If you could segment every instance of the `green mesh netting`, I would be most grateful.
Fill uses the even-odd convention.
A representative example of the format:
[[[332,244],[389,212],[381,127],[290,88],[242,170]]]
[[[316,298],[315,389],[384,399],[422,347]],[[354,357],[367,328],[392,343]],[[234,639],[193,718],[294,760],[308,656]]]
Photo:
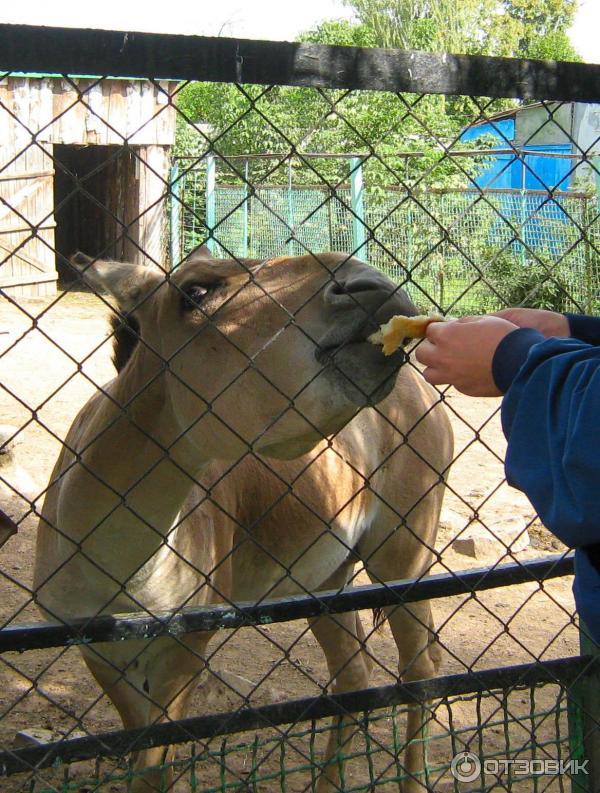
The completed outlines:
[[[560,685],[547,685],[447,698],[431,704],[427,738],[429,763],[421,781],[428,789],[469,793],[500,789],[521,793],[561,793],[570,789],[571,782],[566,774],[540,774],[535,766],[532,773],[518,771],[498,774],[485,767],[485,760],[567,760],[573,756],[568,740],[566,692]],[[316,790],[322,752],[331,727],[328,723],[312,723],[266,730],[259,735],[249,734],[216,738],[212,741],[179,748],[179,758],[171,764],[179,781],[192,793],[228,793],[235,790],[256,793],[298,793]],[[393,708],[355,715],[353,744],[341,747],[336,762],[343,757],[342,782],[345,793],[399,791],[399,783],[408,777],[402,765],[404,708]],[[44,777],[54,776],[52,784],[33,783],[30,793],[127,793],[133,778],[131,768],[105,758],[85,770],[44,771]],[[472,752],[481,762],[481,773],[469,783],[457,782],[451,770],[452,757],[465,750]],[[166,782],[159,793],[168,793]]]
[[[510,305],[592,312],[600,310],[600,218],[595,195],[523,191],[432,190],[409,193],[392,188],[364,188],[359,201],[353,200],[351,187],[269,185],[253,187],[217,184],[212,194],[212,236],[207,227],[207,200],[205,192],[205,171],[188,171],[177,184],[181,205],[172,233],[178,257],[183,257],[209,237],[214,255],[258,258],[335,250],[357,253],[405,286],[417,304],[426,309],[436,308],[455,313],[491,311]]]

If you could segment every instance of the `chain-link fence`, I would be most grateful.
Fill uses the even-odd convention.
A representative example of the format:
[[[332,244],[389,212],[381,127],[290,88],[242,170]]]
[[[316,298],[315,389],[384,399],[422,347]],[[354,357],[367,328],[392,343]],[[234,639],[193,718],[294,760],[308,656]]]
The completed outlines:
[[[0,109],[2,442],[0,772],[5,791],[384,791],[597,790],[597,665],[594,648],[577,625],[570,587],[572,557],[539,521],[524,496],[506,487],[498,400],[475,400],[426,386],[414,359],[400,351],[387,358],[366,338],[392,315],[414,312],[413,302],[453,313],[522,304],[593,311],[597,303],[598,207],[594,193],[600,132],[565,126],[561,106],[600,101],[600,67],[284,44],[0,26]],[[472,124],[494,124],[500,98],[539,99],[545,127],[569,139],[569,175],[583,175],[592,188],[564,190],[566,176],[540,191],[497,191],[476,181],[496,156],[491,149],[471,167],[460,150],[461,132],[440,134],[425,103],[446,96]],[[243,99],[241,110],[221,127],[191,116],[180,98],[194,79],[224,84]],[[369,128],[358,112],[375,99],[394,128],[407,123],[422,157],[407,175],[405,153],[389,150],[390,127]],[[308,127],[288,126],[276,112],[279,85],[312,102]],[[232,134],[250,120],[251,141],[263,130],[271,147],[258,178]],[[306,156],[334,122],[347,133],[346,156]],[[310,200],[297,217],[290,209],[289,162],[301,161]],[[201,171],[204,187],[188,193],[181,186]],[[278,228],[256,238],[251,224],[260,220]],[[503,141],[530,168],[518,138]],[[193,222],[194,253],[180,230]],[[332,155],[330,135],[318,155]]]
[[[413,299],[425,307],[465,314],[497,310],[521,300],[513,293],[515,277],[506,284],[508,274],[530,275],[527,282],[516,286],[523,298],[531,290],[530,300],[553,308],[594,313],[599,292],[597,258],[599,226],[595,221],[598,204],[596,192],[562,191],[549,184],[548,189],[475,188],[466,177],[466,187],[434,187],[412,190],[397,184],[371,188],[360,163],[369,156],[345,158],[349,169],[349,181],[331,189],[324,185],[294,184],[315,174],[294,157],[287,159],[287,184],[251,182],[248,164],[264,161],[264,157],[233,158],[241,177],[232,179],[229,163],[222,163],[227,181],[219,184],[219,170],[211,156],[200,161],[192,156],[177,158],[171,175],[178,200],[173,206],[170,231],[172,259],[176,262],[206,240],[208,228],[217,229],[213,252],[217,256],[300,255],[303,251],[358,250],[367,260],[399,282],[404,282]],[[457,152],[452,155],[490,160],[490,152]],[[555,282],[550,292],[541,286],[550,268]],[[471,264],[478,261],[483,282]],[[318,160],[328,155],[307,156],[303,160]],[[527,173],[522,158],[523,182]],[[581,239],[580,228],[588,232]],[[404,155],[408,165],[412,156]]]

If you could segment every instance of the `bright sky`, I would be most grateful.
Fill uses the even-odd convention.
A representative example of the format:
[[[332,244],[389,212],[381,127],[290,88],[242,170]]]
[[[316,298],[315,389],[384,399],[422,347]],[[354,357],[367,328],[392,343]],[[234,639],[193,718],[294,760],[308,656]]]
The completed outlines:
[[[206,35],[220,35],[244,38],[279,40],[293,40],[298,33],[328,18],[350,17],[351,13],[341,0],[300,0],[294,3],[283,0],[176,0],[157,2],[153,0],[85,0],[76,4],[68,0],[26,0],[22,2],[4,3],[0,15],[1,22],[74,27],[86,27],[123,30]],[[580,0],[580,8],[571,35],[574,45],[586,61],[600,64],[600,0]]]

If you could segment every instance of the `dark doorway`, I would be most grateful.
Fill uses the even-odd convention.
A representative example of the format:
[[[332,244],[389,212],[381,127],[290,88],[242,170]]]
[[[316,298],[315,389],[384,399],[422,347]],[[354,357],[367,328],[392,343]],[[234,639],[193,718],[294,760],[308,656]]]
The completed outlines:
[[[68,262],[69,257],[78,250],[89,255],[115,259],[121,259],[128,233],[128,221],[137,214],[134,210],[138,203],[133,154],[127,147],[90,145],[91,146],[54,145],[55,169],[54,189],[56,266],[60,285],[66,285],[77,279]]]

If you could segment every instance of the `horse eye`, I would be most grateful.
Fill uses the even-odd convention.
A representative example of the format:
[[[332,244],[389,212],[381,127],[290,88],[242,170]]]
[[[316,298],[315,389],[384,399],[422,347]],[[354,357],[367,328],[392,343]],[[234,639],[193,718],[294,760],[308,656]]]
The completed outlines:
[[[189,311],[200,307],[204,299],[210,290],[207,288],[198,284],[193,284],[183,287],[181,297],[183,311]]]

